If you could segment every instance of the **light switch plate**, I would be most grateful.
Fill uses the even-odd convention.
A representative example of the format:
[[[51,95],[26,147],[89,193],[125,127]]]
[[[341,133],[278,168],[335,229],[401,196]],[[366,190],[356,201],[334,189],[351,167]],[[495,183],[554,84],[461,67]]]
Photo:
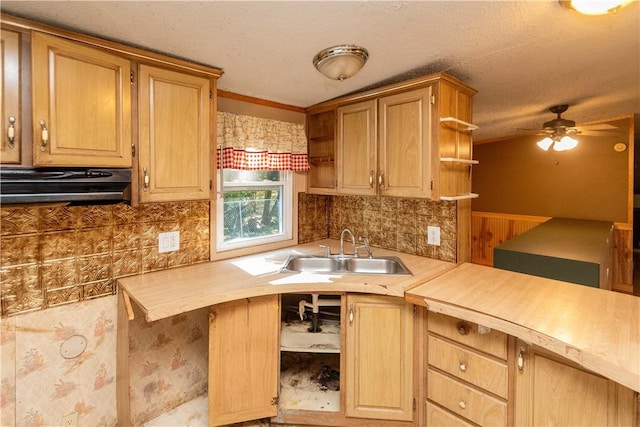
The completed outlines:
[[[431,245],[438,246],[440,246],[440,227],[434,226],[428,226],[427,229],[427,243]]]
[[[180,246],[180,240],[179,231],[173,231],[169,232],[159,233],[158,238],[158,253],[170,252],[179,250]]]

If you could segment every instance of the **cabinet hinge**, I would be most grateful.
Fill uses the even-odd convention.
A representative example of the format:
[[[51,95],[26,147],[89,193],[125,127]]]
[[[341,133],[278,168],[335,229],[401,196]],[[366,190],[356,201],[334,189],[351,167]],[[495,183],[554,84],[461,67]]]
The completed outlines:
[[[135,158],[136,154],[136,149],[135,144],[132,144],[131,147],[132,157]]]
[[[274,396],[276,397],[272,397],[271,401],[271,405],[277,405],[279,402],[279,396]]]
[[[210,178],[209,183],[209,189],[211,190],[213,187],[213,182]]]
[[[413,410],[414,412],[417,408],[417,402],[414,396],[413,401]]]
[[[430,97],[430,101],[432,105],[435,105],[436,102],[435,95],[431,95]]]
[[[209,92],[209,98],[212,99],[213,99],[213,93],[211,89]]]
[[[134,71],[130,71],[130,83],[133,84],[134,84]]]
[[[434,183],[432,179],[430,182],[430,189],[433,190],[434,190]]]
[[[417,312],[417,307],[415,304],[413,307],[413,315],[416,316]]]

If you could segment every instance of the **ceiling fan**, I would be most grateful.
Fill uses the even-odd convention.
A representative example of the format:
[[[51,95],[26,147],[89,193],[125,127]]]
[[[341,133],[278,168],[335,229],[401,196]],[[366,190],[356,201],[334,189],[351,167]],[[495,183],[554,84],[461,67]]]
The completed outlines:
[[[557,116],[555,119],[545,122],[542,129],[538,130],[536,134],[545,135],[545,137],[536,144],[541,148],[547,152],[552,146],[555,151],[564,151],[574,149],[578,144],[578,140],[573,137],[578,135],[603,136],[610,135],[610,131],[618,129],[615,126],[605,123],[576,127],[575,121],[563,118],[561,115],[568,109],[568,105],[564,104],[550,107],[549,111]]]

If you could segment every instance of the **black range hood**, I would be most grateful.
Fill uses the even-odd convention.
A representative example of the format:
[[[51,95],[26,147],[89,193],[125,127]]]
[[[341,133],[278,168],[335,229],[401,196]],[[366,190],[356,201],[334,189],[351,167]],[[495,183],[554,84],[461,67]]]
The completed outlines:
[[[57,203],[81,204],[83,205],[113,203],[130,200],[131,169],[71,168],[2,168],[0,170],[0,204],[5,205],[12,204]]]

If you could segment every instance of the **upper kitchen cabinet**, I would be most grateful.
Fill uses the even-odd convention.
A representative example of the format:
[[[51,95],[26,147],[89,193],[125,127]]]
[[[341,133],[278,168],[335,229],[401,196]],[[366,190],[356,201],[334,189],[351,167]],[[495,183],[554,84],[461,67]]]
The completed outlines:
[[[443,72],[320,103],[309,108],[309,121],[319,111],[334,108],[337,114],[335,173],[337,187],[323,194],[383,195],[388,196],[426,198],[437,200],[455,200],[475,197],[470,192],[471,186],[472,144],[471,131],[477,127],[471,124],[472,98],[476,91]],[[318,192],[316,164],[312,162],[309,183],[310,192]],[[309,138],[310,154],[314,142]]]
[[[207,77],[140,64],[138,85],[139,147],[138,177],[140,184],[139,201],[146,202],[205,199],[209,199],[210,183],[209,151],[210,147],[210,95],[213,89],[211,80]]]
[[[16,164],[21,162],[21,145],[22,141],[21,134],[22,123],[21,116],[21,98],[20,94],[21,88],[20,82],[21,70],[20,62],[21,58],[21,33],[7,30],[3,28],[1,32],[1,49],[0,54],[2,74],[1,91],[3,134],[0,147],[0,164]]]
[[[376,130],[377,120],[377,100],[370,100],[337,108],[337,131],[339,143],[337,147],[337,164],[343,166],[338,168],[337,172],[338,192],[342,194],[375,195],[377,186],[377,134]]]
[[[131,105],[130,60],[107,51],[63,38],[34,31],[31,39],[32,59],[33,137],[33,165],[38,166],[82,166],[105,167],[132,167],[131,126]]]
[[[379,103],[379,165],[377,182],[379,194],[389,196],[427,198],[431,196],[433,178],[431,174],[430,159],[431,142],[430,125],[432,113],[431,108],[431,103],[433,88],[428,87],[400,93],[380,98]]]

